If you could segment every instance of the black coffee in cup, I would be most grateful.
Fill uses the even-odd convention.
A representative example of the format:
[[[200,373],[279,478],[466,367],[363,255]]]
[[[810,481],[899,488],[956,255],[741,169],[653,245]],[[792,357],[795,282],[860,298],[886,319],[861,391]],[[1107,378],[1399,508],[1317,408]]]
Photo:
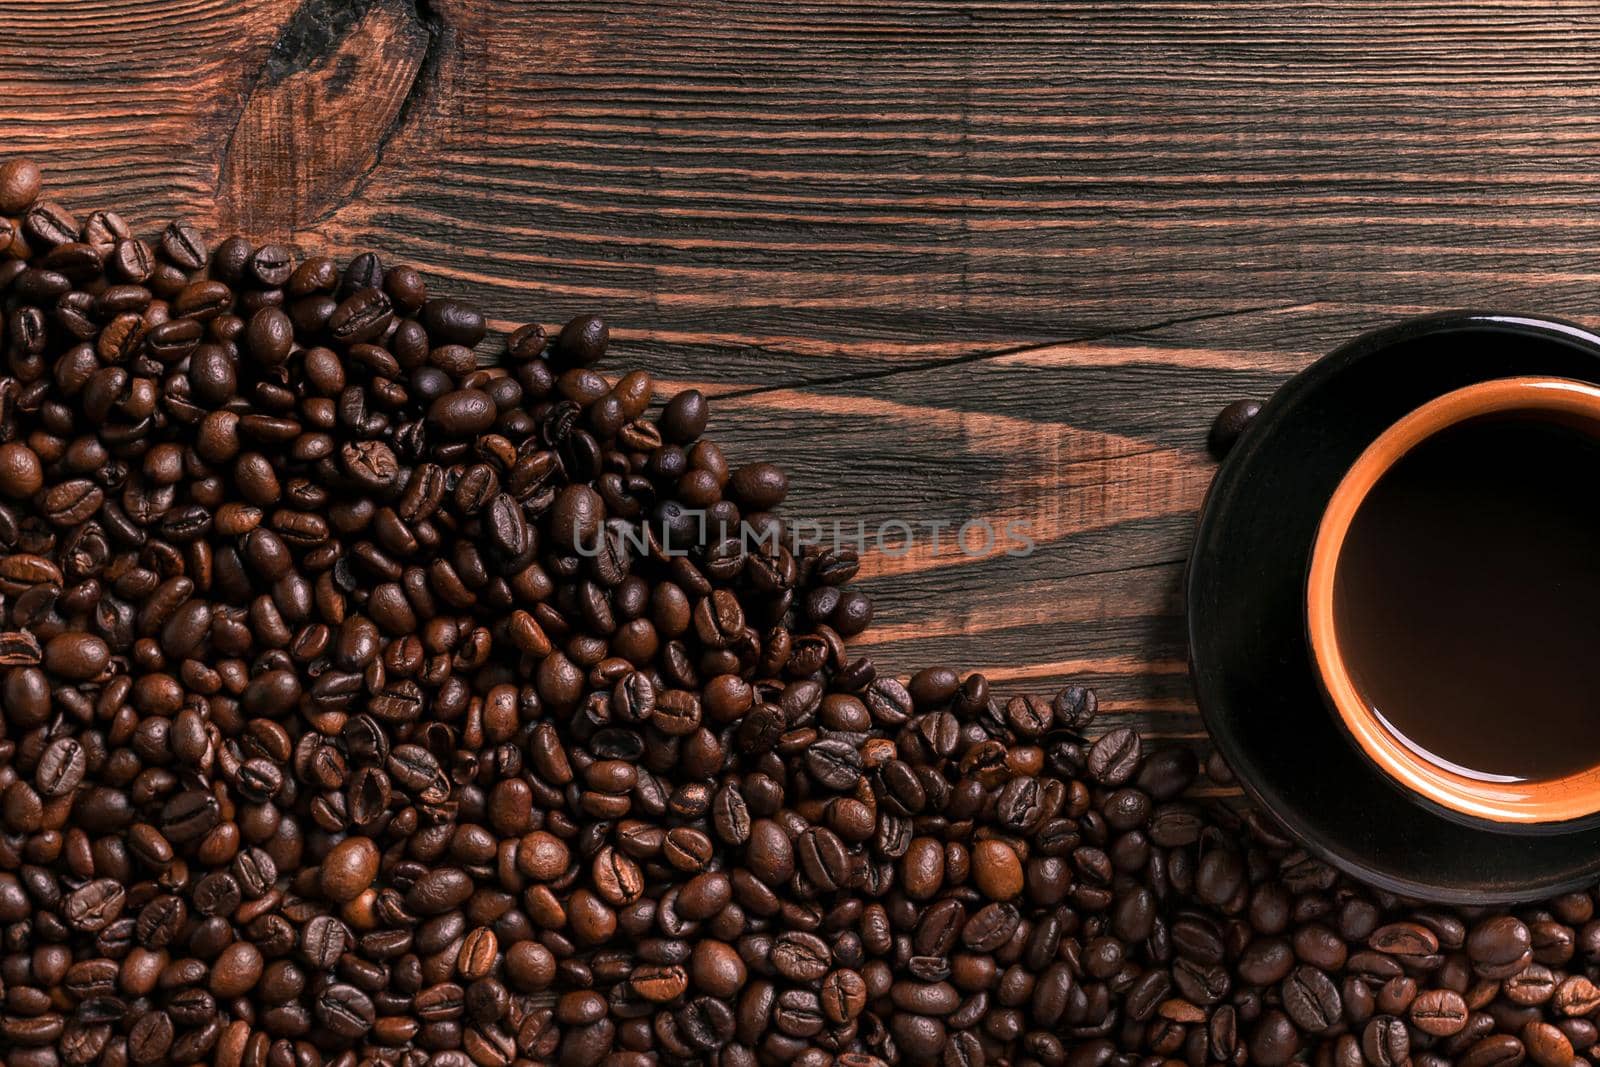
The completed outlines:
[[[1386,471],[1358,507],[1339,557],[1333,594],[1337,637],[1355,688],[1392,733],[1435,764],[1488,781],[1550,779],[1600,764],[1600,429],[1547,414],[1512,412],[1471,419],[1421,442]]]

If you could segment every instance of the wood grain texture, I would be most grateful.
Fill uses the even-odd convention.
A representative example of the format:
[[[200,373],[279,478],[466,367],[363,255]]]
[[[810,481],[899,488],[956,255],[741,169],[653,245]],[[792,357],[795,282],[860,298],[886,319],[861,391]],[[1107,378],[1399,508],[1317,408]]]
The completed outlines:
[[[720,395],[714,429],[740,456],[789,458],[795,513],[819,522],[1023,523],[1036,545],[1031,555],[869,552],[867,573],[880,607],[869,648],[899,672],[940,659],[986,669],[1012,689],[1092,678],[1110,711],[1170,735],[1197,735],[1184,662],[1180,583],[1196,509],[1212,472],[1202,444],[1213,411],[1238,396],[1263,396],[1319,354],[1372,325],[1438,307],[1481,306],[1584,318],[1600,277],[1596,166],[1600,150],[1600,4],[954,2],[771,3],[459,0],[14,0],[0,7],[0,151],[43,158],[56,196],[72,207],[113,206],[146,230],[183,213],[218,235],[235,230],[344,254],[367,246],[420,265],[445,289],[473,294],[501,326],[601,309],[614,324],[616,359]]]
[[[387,1],[366,7],[338,2],[303,6],[278,41],[248,96],[225,145],[219,171],[217,204],[226,228],[263,233],[296,233],[353,199],[374,168],[414,93],[426,91],[422,73],[431,42],[430,29],[410,4]]]

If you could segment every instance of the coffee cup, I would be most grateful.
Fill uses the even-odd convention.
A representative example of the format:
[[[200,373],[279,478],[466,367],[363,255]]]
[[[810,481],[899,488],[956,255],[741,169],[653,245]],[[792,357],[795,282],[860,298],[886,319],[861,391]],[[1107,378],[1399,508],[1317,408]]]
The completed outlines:
[[[1305,588],[1305,615],[1314,669],[1332,712],[1359,750],[1397,786],[1451,816],[1511,828],[1563,824],[1600,813],[1600,748],[1600,680],[1597,671],[1592,708],[1586,684],[1600,648],[1588,645],[1588,614],[1600,615],[1600,563],[1587,567],[1587,545],[1600,546],[1600,509],[1590,509],[1600,458],[1600,387],[1562,377],[1512,377],[1484,381],[1444,394],[1407,413],[1371,442],[1338,483],[1316,529]]]

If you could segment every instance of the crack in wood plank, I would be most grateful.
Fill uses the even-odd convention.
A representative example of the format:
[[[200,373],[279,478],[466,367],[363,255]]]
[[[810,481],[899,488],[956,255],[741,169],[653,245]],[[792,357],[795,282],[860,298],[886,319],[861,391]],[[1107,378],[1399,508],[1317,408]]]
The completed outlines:
[[[1173,317],[1145,324],[1094,331],[1079,337],[1031,343],[949,357],[811,379],[797,383],[779,383],[721,392],[718,399],[730,400],[790,389],[813,389],[879,379],[1020,355],[1045,349],[1057,349],[1146,334],[1171,326],[1226,319],[1245,315],[1278,313],[1316,306],[1320,301],[1311,300],[1263,305]]]

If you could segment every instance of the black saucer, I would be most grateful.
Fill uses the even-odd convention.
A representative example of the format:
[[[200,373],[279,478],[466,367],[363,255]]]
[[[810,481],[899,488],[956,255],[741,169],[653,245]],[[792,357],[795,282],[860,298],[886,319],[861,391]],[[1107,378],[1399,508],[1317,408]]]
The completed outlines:
[[[1514,375],[1552,375],[1600,383],[1600,336],[1561,322],[1487,313],[1453,312],[1406,321],[1357,338],[1293,378],[1274,395],[1222,466],[1204,506],[1187,579],[1188,627],[1195,693],[1212,737],[1247,792],[1316,853],[1352,875],[1392,892],[1443,902],[1484,904],[1535,899],[1594,884],[1600,876],[1600,830],[1590,821],[1541,833],[1504,832],[1456,821],[1410,799],[1359,752],[1324,704],[1308,655],[1302,596],[1310,548],[1323,509],[1343,475],[1364,448],[1397,419],[1427,400],[1475,382]]]

